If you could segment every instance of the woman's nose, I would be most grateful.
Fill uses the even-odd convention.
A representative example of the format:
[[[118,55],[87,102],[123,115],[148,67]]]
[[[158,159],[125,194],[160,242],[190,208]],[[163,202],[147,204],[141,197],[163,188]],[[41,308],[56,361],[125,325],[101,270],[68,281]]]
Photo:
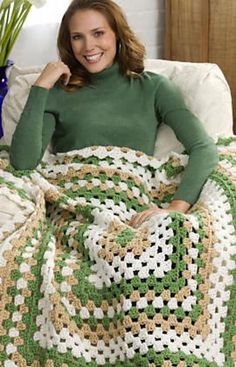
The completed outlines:
[[[94,40],[90,39],[92,38],[88,38],[86,39],[85,40],[85,45],[84,43],[85,49],[86,51],[90,51],[94,49]]]

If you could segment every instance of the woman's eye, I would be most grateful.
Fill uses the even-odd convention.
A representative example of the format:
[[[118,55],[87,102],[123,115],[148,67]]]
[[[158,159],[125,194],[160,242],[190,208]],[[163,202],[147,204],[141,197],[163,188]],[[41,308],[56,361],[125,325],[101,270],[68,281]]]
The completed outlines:
[[[102,31],[97,31],[94,33],[95,37],[99,37],[103,35],[105,33]]]
[[[82,38],[81,35],[74,35],[73,37],[72,35],[72,40],[80,40]]]

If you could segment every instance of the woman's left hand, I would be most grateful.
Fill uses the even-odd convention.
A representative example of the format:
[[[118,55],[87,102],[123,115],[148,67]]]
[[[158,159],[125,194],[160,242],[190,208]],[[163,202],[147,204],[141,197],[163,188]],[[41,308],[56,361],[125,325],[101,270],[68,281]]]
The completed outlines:
[[[131,219],[129,223],[129,225],[135,228],[136,228],[146,221],[146,220],[151,218],[153,216],[161,212],[171,212],[175,211],[179,212],[184,213],[189,209],[191,205],[187,202],[180,200],[174,200],[170,203],[169,207],[165,208],[165,209],[154,206],[144,211],[134,215]]]

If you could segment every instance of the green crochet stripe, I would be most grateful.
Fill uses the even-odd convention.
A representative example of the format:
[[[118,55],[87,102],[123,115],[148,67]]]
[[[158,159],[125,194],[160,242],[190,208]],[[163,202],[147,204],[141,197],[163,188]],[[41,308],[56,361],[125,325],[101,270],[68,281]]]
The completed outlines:
[[[84,180],[91,183],[95,178],[100,180],[100,182],[105,184],[106,183],[111,180],[115,185],[119,185],[119,183],[124,182],[117,172],[117,173],[110,177],[107,176],[106,173],[100,173],[96,175],[95,174],[93,175],[89,173],[84,176],[83,179]],[[126,185],[127,183],[128,188],[132,190],[133,187],[137,187],[140,190],[141,194],[145,194],[146,192],[145,188],[143,184],[137,185],[133,179],[131,178],[125,180]],[[57,185],[63,188],[64,188],[67,181],[65,180],[60,180]],[[80,178],[76,177],[72,177],[71,180],[72,183],[77,184],[79,183]],[[87,190],[86,188],[82,188],[82,189]],[[96,189],[100,190],[100,187]]]
[[[134,357],[130,360],[120,361],[116,361],[114,365],[108,362],[104,364],[104,367],[148,367],[150,363],[154,363],[156,367],[162,367],[165,361],[170,361],[176,367],[181,361],[185,361],[188,367],[191,367],[198,363],[200,367],[219,367],[215,362],[210,362],[205,359],[204,358],[200,359],[192,355],[187,355],[182,352],[173,353],[168,349],[158,353],[153,350],[155,349],[150,349],[144,357],[140,353],[136,353]],[[40,363],[44,366],[48,360],[52,359],[54,363],[54,367],[61,367],[63,363],[67,364],[70,367],[98,367],[97,363],[93,361],[88,363],[83,357],[77,358],[73,357],[69,352],[62,354],[64,355],[59,354],[55,348],[53,348],[49,351],[45,351],[41,354],[40,359]]]
[[[219,138],[216,144],[216,145],[221,146],[219,145],[223,146],[227,146],[231,144],[232,142],[236,142],[236,136],[232,136],[232,137],[225,138],[223,137]]]
[[[28,308],[30,312],[23,314],[22,319],[26,326],[26,330],[20,331],[20,336],[24,341],[24,346],[18,346],[18,350],[26,360],[28,365],[32,364],[36,355],[38,354],[38,344],[33,339],[33,334],[37,331],[36,318],[39,313],[38,304],[39,299],[44,297],[43,296],[40,291],[40,287],[42,282],[41,267],[45,261],[43,258],[45,250],[48,250],[48,244],[52,236],[52,231],[46,222],[39,224],[39,227],[33,231],[32,238],[28,238],[25,244],[21,249],[21,254],[15,257],[15,261],[19,269],[21,264],[25,262],[25,258],[22,256],[26,247],[33,247],[32,240],[38,240],[38,235],[40,231],[40,245],[36,252],[33,253],[33,257],[37,262],[36,266],[31,266],[31,273],[35,275],[36,281],[30,280],[29,279],[27,289],[33,291],[34,297],[26,297],[24,303]],[[0,337],[0,344],[2,344],[6,347],[12,341],[8,334],[11,328],[15,327],[15,322],[12,321],[12,314],[18,310],[18,307],[13,302],[5,307],[10,314],[9,317],[4,323],[6,334],[5,336]],[[8,294],[14,297],[22,293],[15,286],[8,288]],[[11,273],[11,279],[16,281],[22,277],[22,273],[18,270],[13,270]],[[0,353],[0,362],[8,359],[7,353],[4,351]]]
[[[169,161],[165,163],[157,170],[161,171],[164,170],[168,179],[175,177],[179,174],[183,172],[184,170],[184,166],[180,165],[176,166],[173,165],[173,162]]]
[[[228,155],[225,155],[224,153],[224,155],[219,157],[219,160],[222,161],[227,160],[232,166],[236,166],[236,158],[235,160],[232,156]]]
[[[81,188],[75,191],[69,190],[65,191],[62,195],[56,202],[60,207],[62,203],[63,204],[68,204],[69,199],[75,199],[81,197],[83,197],[88,201],[95,197],[96,198],[101,202],[101,204],[105,202],[106,199],[112,199],[114,203],[114,204],[118,205],[122,200],[125,204],[127,209],[131,209],[131,208],[138,212],[142,211],[149,208],[149,205],[143,204],[145,205],[141,205],[136,198],[129,199],[126,194],[125,192],[116,193],[114,190],[110,189],[106,190],[106,192],[102,192],[99,188],[95,188],[89,191],[85,188]]]
[[[73,163],[89,165],[91,164],[95,166],[99,166],[103,165],[104,162],[108,163],[109,166],[112,166],[114,164],[116,167],[116,161],[114,158],[110,157],[106,157],[102,159],[96,156],[93,156],[93,155],[87,158],[77,155],[78,156],[73,157],[72,162]],[[152,172],[154,175],[156,171],[156,170],[148,164],[147,165],[143,165],[137,162],[132,162],[132,165],[134,168],[141,167],[146,171],[144,172]],[[125,165],[130,164],[129,160],[124,157],[123,157],[119,160]]]
[[[115,239],[115,240],[120,246],[125,247],[128,243],[132,241],[135,236],[135,231],[128,228],[119,233]]]
[[[232,215],[232,223],[235,228],[236,228],[236,187],[230,179],[225,175],[221,172],[215,171],[211,174],[210,178],[218,185],[223,189],[224,193],[229,201],[230,207],[230,211]]]
[[[9,164],[5,169],[5,171],[6,171],[12,174],[16,177],[30,177],[31,175],[34,171],[32,170],[18,170],[13,167],[13,166]]]
[[[10,150],[10,146],[4,144],[0,144],[0,151],[4,151],[9,152]]]
[[[225,355],[226,359],[224,367],[235,367],[235,363],[230,355],[235,351],[235,345],[233,342],[233,338],[236,334],[236,301],[235,303],[236,295],[236,269],[233,270],[229,272],[232,274],[234,280],[233,284],[229,288],[231,297],[227,303],[228,311],[228,316],[224,319],[225,327],[225,331],[223,334],[224,341],[224,345],[222,351]],[[211,175],[211,179],[224,190],[224,194],[226,195],[230,205],[230,211],[232,215],[232,224],[236,230],[236,188],[234,184],[230,180],[227,176],[220,172],[214,171]],[[232,258],[236,265],[236,254]]]
[[[30,197],[28,195],[25,190],[22,189],[17,187],[14,183],[9,181],[3,177],[0,177],[0,185],[3,185],[7,187],[8,189],[13,190],[18,193],[18,194],[22,199],[26,199],[32,202],[33,202],[33,199]]]

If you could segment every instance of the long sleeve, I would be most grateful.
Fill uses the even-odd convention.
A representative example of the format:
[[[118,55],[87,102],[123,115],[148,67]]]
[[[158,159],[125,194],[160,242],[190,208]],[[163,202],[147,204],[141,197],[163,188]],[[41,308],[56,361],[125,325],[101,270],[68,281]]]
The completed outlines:
[[[182,96],[177,88],[167,79],[163,78],[163,82],[160,84],[156,93],[156,111],[165,123],[172,128],[177,138],[184,146],[189,156],[188,164],[185,170],[180,184],[174,196],[174,199],[183,200],[191,204],[193,204],[197,200],[203,185],[210,174],[212,172],[218,161],[218,156],[216,147],[212,138],[209,137],[204,128],[201,122],[186,106]]]
[[[33,86],[30,91],[26,104],[16,128],[13,137],[10,149],[10,163],[17,169],[33,169],[38,165],[49,143],[55,129],[55,118],[53,114],[46,111],[45,108],[48,95],[48,90],[37,86]]]

